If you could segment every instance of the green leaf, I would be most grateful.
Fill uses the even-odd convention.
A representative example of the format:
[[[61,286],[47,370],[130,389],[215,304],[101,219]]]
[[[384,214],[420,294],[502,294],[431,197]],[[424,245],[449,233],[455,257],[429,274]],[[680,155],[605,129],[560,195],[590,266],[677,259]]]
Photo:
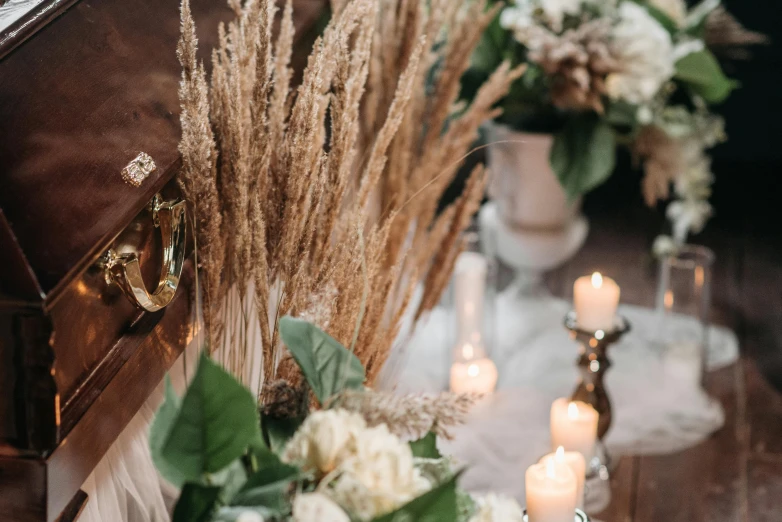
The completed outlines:
[[[703,0],[690,10],[685,21],[685,27],[688,33],[697,34],[702,32],[707,17],[715,9],[721,5],[722,0]]]
[[[220,499],[223,504],[228,503],[244,485],[248,478],[248,473],[241,459],[236,459],[229,466],[218,472],[210,475],[210,484],[221,487]]]
[[[605,115],[605,120],[612,125],[623,127],[634,127],[637,122],[638,106],[619,100],[612,101],[608,104]]]
[[[215,508],[221,488],[217,486],[209,486],[200,484],[188,483],[183,487],[173,513],[172,522],[208,522]]]
[[[500,17],[498,13],[487,27],[482,36],[471,57],[471,68],[478,70],[485,73],[491,73],[500,65],[503,59],[503,53],[509,48],[508,41],[510,33],[502,28],[500,24]]]
[[[344,389],[362,389],[365,376],[364,370],[358,358],[337,341],[311,323],[287,316],[279,320],[279,329],[282,340],[300,367],[305,378],[321,404]]]
[[[304,417],[283,418],[279,418],[262,415],[262,425],[264,437],[272,451],[278,454],[282,452],[287,443],[304,421]]]
[[[375,518],[372,522],[452,522],[457,519],[459,508],[457,504],[456,482],[460,473],[457,473],[447,481],[411,501],[393,512]]]
[[[266,454],[259,456],[259,470],[251,476],[230,503],[234,506],[262,506],[277,511],[282,511],[288,509],[287,493],[292,482],[298,479],[301,474],[297,467],[281,462],[277,456],[267,450]]]
[[[152,423],[149,436],[150,450],[153,461],[158,470],[165,479],[176,487],[181,488],[185,481],[184,476],[175,465],[170,464],[163,455],[163,447],[175,420],[180,406],[180,400],[173,389],[169,375],[165,377],[165,391],[164,402],[158,410]]]
[[[572,117],[560,133],[555,136],[550,158],[552,167],[570,200],[586,193],[604,182],[611,174],[615,165],[615,136],[610,126],[595,114],[586,113]]]
[[[188,480],[198,482],[204,473],[214,473],[226,467],[233,461],[242,456],[252,442],[260,440],[260,423],[255,400],[251,392],[203,353],[198,370],[187,391],[161,450],[161,456]]]
[[[433,459],[440,459],[442,456],[437,448],[436,440],[436,436],[433,432],[429,432],[423,437],[409,443],[411,449],[414,457]]]
[[[702,97],[706,102],[714,104],[723,102],[739,84],[725,76],[718,62],[711,52],[704,50],[688,54],[676,62],[675,66],[677,79],[687,84],[694,92]]]

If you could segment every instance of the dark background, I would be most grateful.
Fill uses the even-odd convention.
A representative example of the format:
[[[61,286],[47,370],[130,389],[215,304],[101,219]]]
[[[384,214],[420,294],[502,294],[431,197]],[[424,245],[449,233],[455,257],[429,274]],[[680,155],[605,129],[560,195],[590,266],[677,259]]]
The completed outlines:
[[[726,0],[723,5],[747,28],[764,33],[772,39],[770,45],[751,47],[751,59],[744,61],[723,61],[722,65],[727,75],[741,82],[741,87],[732,93],[725,103],[712,109],[725,117],[728,141],[711,150],[716,181],[712,201],[715,211],[714,217],[707,227],[738,233],[777,237],[782,223],[778,210],[778,199],[782,192],[782,64],[782,3],[777,0]],[[617,170],[607,183],[588,195],[585,202],[585,212],[591,216],[625,209],[637,213],[637,207],[642,206],[640,183],[641,172],[633,168],[626,152],[621,151]],[[660,208],[657,212],[646,213],[646,219],[657,222],[665,209]]]

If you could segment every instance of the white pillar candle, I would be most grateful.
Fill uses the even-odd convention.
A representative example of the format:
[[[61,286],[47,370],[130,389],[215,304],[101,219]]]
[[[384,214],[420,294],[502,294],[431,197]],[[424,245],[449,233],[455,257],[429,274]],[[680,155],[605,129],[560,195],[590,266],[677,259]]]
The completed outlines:
[[[563,446],[559,446],[555,452],[544,456],[540,461],[541,464],[547,464],[549,460],[554,460],[558,463],[563,463],[568,465],[576,478],[577,484],[576,494],[577,502],[577,507],[583,509],[584,503],[584,487],[586,472],[586,462],[584,457],[580,452],[574,451],[565,451]]]
[[[590,462],[594,455],[597,436],[599,414],[591,405],[578,401],[571,402],[563,397],[554,401],[551,408],[550,422],[552,450],[561,446],[568,451],[576,451],[582,454],[586,462]]]
[[[528,468],[525,475],[526,483],[526,498],[528,522],[572,522],[575,518],[577,483],[575,475],[567,464],[560,463],[552,459],[545,463],[535,464]]]
[[[578,325],[582,330],[593,331],[601,330],[609,332],[615,328],[615,317],[620,295],[620,288],[614,280],[596,272],[590,276],[579,277],[574,284],[574,303]]]
[[[482,254],[475,252],[462,252],[457,259],[454,271],[454,298],[459,334],[459,342],[466,342],[477,344],[482,342],[482,330],[483,308],[485,292],[485,286],[488,269],[488,262]]]
[[[489,358],[479,358],[461,362],[456,362],[452,365],[450,377],[450,388],[453,393],[471,393],[483,395],[491,394],[495,389],[498,377],[496,365]]]

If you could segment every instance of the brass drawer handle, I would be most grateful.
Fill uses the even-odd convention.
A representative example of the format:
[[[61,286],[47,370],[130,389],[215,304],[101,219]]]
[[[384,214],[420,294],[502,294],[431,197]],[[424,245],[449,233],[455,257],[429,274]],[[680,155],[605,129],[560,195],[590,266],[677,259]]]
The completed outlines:
[[[140,308],[149,312],[156,312],[168,305],[172,300],[177,290],[184,262],[186,242],[186,204],[183,200],[164,201],[157,193],[150,203],[155,227],[160,229],[163,247],[163,260],[160,280],[154,293],[150,294],[145,287],[140,268],[139,258],[136,253],[117,254],[112,248],[107,252],[102,260],[106,280],[108,284],[117,284],[130,301]]]

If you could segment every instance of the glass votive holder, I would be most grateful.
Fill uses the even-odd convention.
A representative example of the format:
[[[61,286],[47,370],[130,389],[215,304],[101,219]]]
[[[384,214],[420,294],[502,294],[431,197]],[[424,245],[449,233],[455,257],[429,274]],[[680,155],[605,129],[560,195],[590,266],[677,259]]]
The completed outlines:
[[[496,264],[493,258],[485,254],[481,247],[480,236],[477,232],[469,231],[463,235],[465,249],[456,260],[452,281],[451,296],[452,302],[451,311],[452,318],[449,329],[452,349],[451,353],[450,388],[453,393],[473,393],[483,395],[492,393],[495,389],[498,377],[496,366],[491,358],[491,347],[493,343],[495,311],[496,281]]]
[[[685,245],[679,248],[673,253],[661,259],[657,294],[658,334],[664,371],[671,377],[689,381],[698,386],[702,386],[708,357],[708,330],[711,302],[711,288],[712,268],[715,257],[711,250],[702,246]]]

